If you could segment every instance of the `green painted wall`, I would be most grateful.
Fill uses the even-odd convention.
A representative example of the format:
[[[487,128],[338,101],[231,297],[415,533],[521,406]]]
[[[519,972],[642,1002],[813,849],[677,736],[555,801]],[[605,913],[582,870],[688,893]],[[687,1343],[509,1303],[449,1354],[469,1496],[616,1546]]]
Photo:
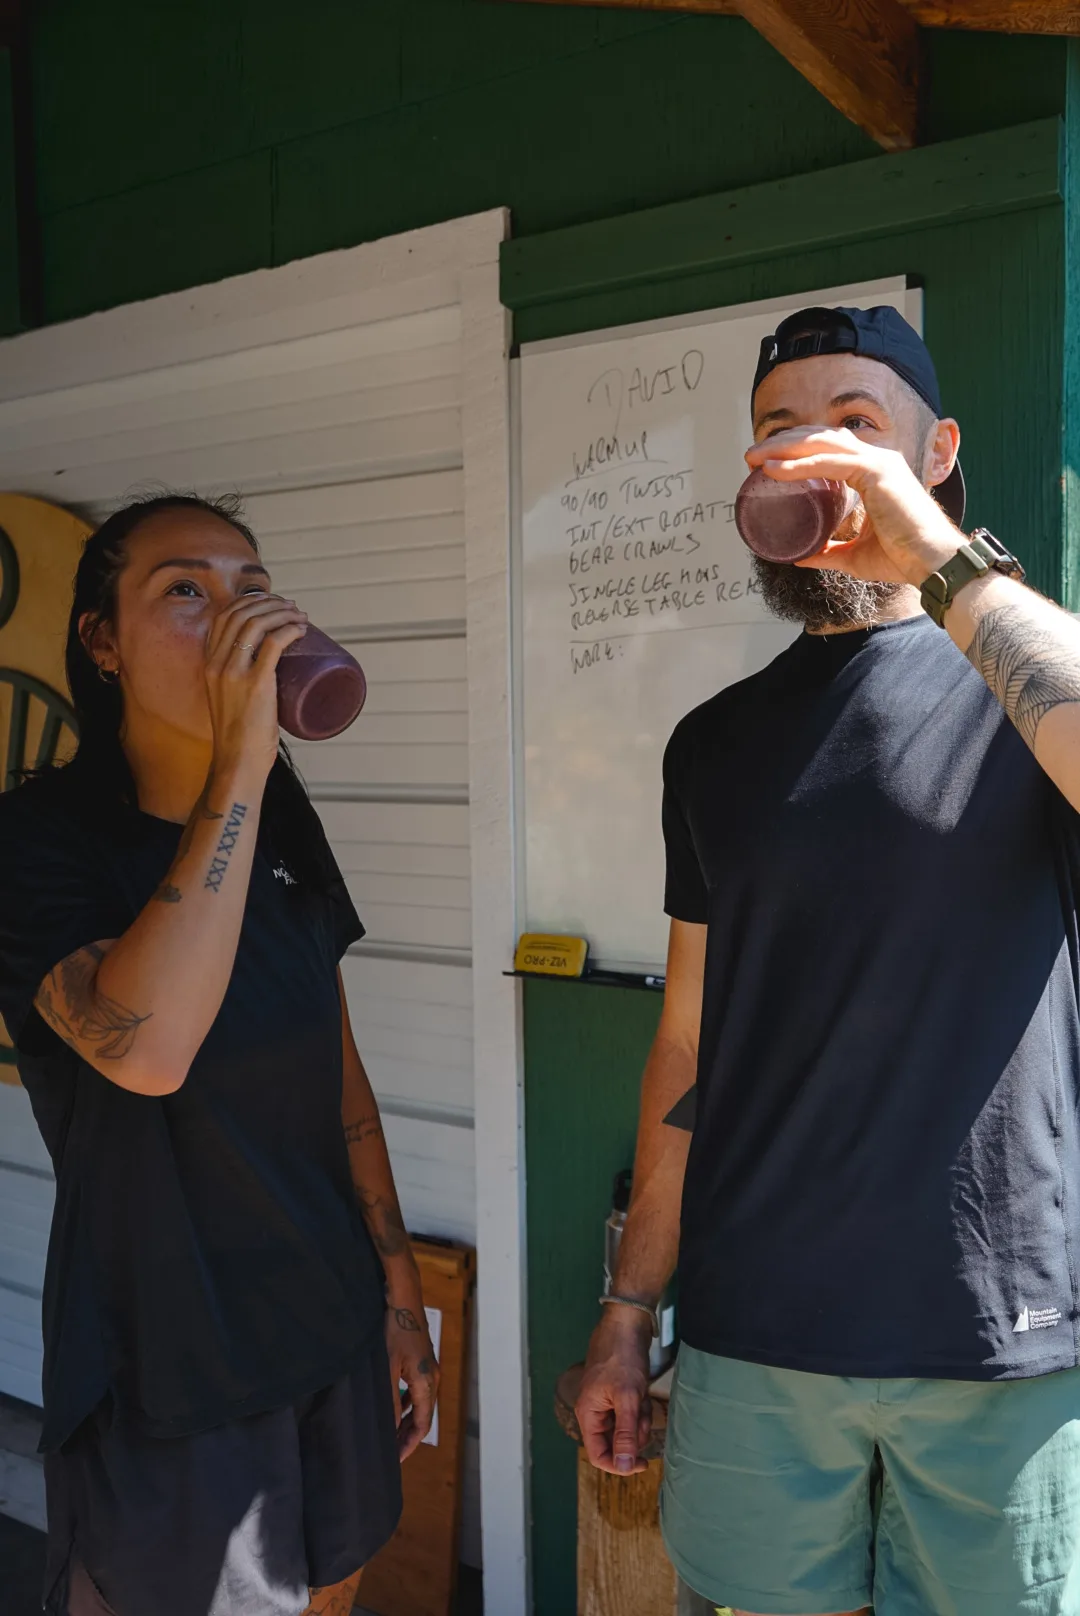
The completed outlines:
[[[16,203],[12,93],[10,54],[6,49],[0,49],[0,333],[19,329],[20,311],[18,258],[16,230]]]
[[[40,0],[35,10],[33,86],[46,319],[56,320],[496,205],[510,205],[519,235],[859,158],[875,150],[740,20],[512,4],[504,0],[306,0],[100,0]],[[936,34],[930,39],[928,135],[937,140],[1058,112],[1063,98],[1063,51],[1058,41]],[[0,303],[0,331],[13,329]]]
[[[35,13],[33,83],[46,319],[56,320],[496,205],[510,205],[518,237],[854,161],[876,151],[739,20],[509,4],[500,0],[219,0],[39,0]],[[1037,213],[817,253],[544,311],[545,329],[572,329],[907,269],[927,278],[928,328],[946,391],[967,428],[975,513],[1026,550],[1041,581],[1060,579],[1060,432],[1071,432],[1074,468],[1080,461],[1080,410],[1063,414],[1062,221]],[[659,1013],[655,995],[529,982],[525,995],[534,1445],[534,1557],[538,1616],[568,1616],[574,1609],[574,1453],[550,1416],[553,1380],[582,1351],[594,1313],[610,1175],[630,1158],[640,1069]],[[1062,113],[1070,96],[1071,130],[1080,131],[1080,66],[1060,41],[937,33],[928,39],[927,139],[940,141]],[[9,298],[15,243],[4,234],[4,124],[0,115],[0,332],[15,329]],[[1070,236],[1070,275],[1080,291],[1080,226]],[[981,316],[1012,304],[1016,323]],[[1075,377],[1080,367],[1076,324],[1069,327]]]
[[[598,1313],[597,1299],[602,1288],[603,1232],[614,1174],[632,1163],[641,1069],[658,1022],[662,996],[653,991],[536,981],[525,982],[525,1117],[528,1157],[528,1303],[529,1307],[534,1595],[536,1616],[571,1616],[576,1609],[576,1452],[552,1413],[554,1388],[560,1373],[581,1359]]]

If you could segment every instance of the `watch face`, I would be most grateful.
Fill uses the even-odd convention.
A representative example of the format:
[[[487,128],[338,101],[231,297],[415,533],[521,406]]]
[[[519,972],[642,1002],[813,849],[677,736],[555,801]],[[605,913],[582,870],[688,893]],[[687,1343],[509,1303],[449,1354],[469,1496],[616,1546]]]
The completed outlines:
[[[993,551],[997,559],[991,564],[996,570],[1021,582],[1025,580],[1026,574],[1021,564],[989,530],[980,527],[974,530],[971,538],[977,538],[989,549]]]

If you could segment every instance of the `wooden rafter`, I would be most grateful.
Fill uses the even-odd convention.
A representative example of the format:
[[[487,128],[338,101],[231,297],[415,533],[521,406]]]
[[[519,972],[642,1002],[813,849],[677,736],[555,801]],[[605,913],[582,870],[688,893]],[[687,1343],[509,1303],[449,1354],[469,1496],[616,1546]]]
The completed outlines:
[[[1080,0],[899,0],[920,26],[976,31],[1069,36],[1080,36]],[[535,0],[535,3],[597,5],[646,10],[682,12],[723,16],[739,15],[744,9],[739,0]]]
[[[631,9],[682,12],[717,15],[738,15],[740,10],[737,0],[534,0],[534,3],[561,5],[567,4],[618,7]]]
[[[1080,36],[1080,0],[903,0],[921,26],[995,32]]]
[[[888,150],[910,149],[916,142],[918,111],[919,47],[917,23],[897,0],[739,0],[742,15],[838,109]]]

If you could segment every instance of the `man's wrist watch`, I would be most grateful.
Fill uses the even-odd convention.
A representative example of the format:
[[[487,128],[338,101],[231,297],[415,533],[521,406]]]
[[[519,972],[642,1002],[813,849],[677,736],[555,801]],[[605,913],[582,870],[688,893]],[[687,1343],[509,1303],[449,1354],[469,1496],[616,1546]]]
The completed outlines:
[[[921,587],[921,602],[924,609],[939,627],[945,628],[945,614],[959,590],[992,569],[1023,583],[1026,575],[1019,561],[985,528],[978,528],[947,563],[925,580]]]

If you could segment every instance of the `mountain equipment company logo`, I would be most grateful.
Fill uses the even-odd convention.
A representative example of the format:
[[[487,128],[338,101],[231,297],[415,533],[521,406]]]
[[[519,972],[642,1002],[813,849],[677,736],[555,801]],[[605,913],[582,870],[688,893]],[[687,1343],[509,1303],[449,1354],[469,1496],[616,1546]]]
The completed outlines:
[[[1055,1307],[1039,1309],[1031,1309],[1025,1306],[1019,1314],[1013,1328],[1013,1333],[1020,1333],[1054,1327],[1062,1321],[1061,1311]]]

